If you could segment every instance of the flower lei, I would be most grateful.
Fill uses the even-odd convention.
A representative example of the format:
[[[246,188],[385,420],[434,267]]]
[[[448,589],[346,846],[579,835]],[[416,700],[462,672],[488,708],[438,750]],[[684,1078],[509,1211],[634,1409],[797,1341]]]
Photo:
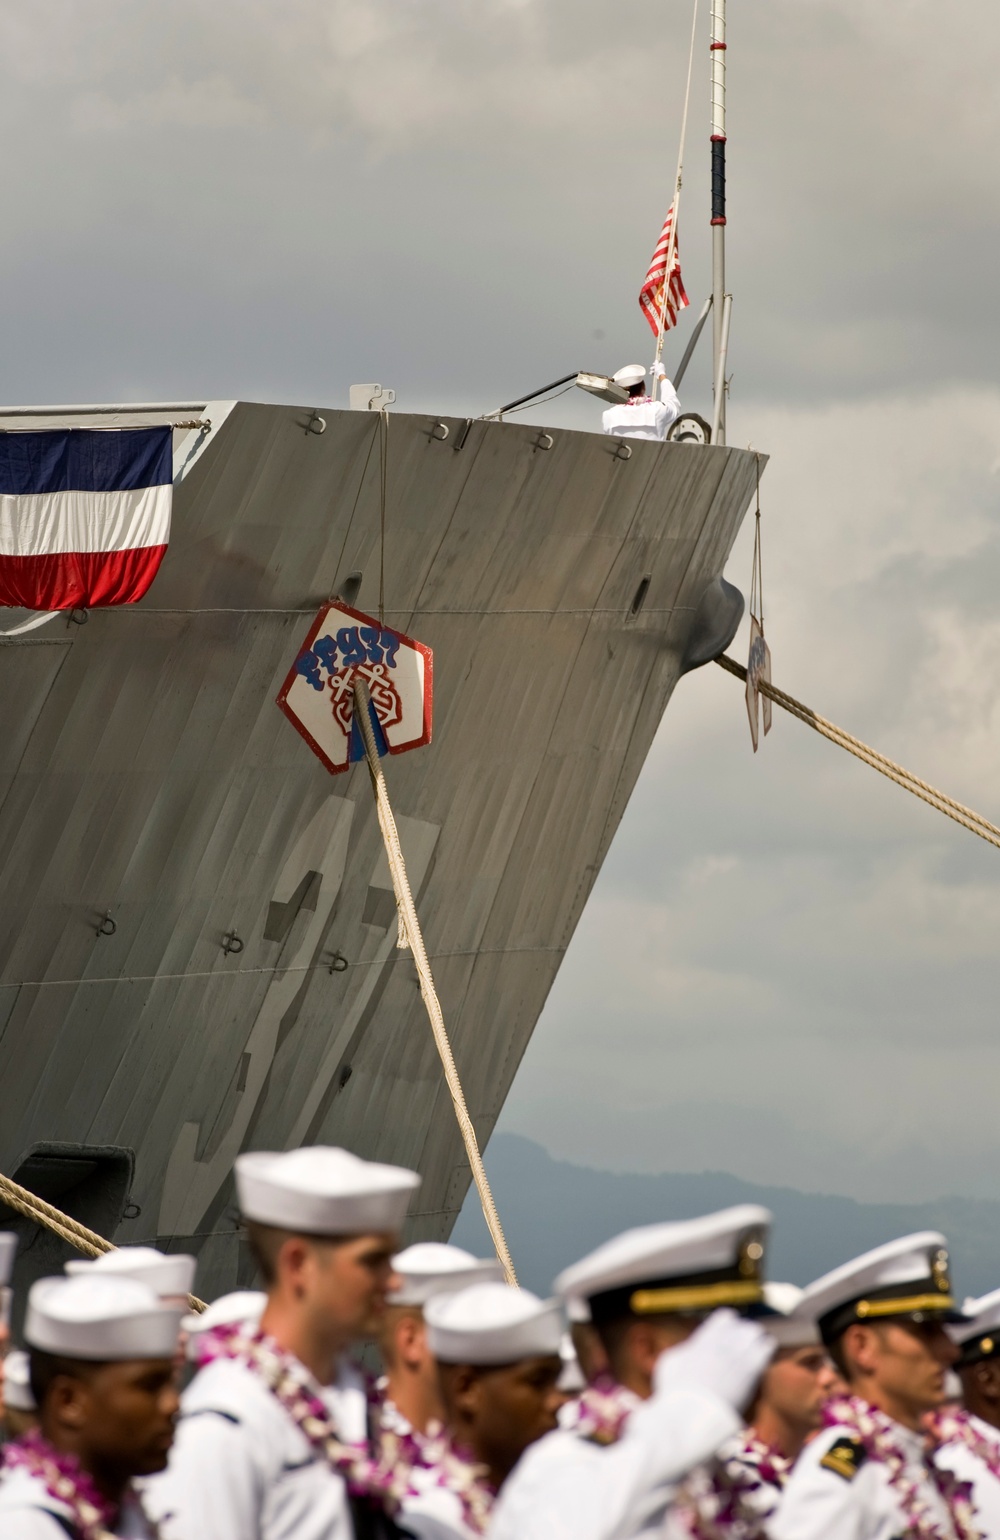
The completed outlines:
[[[792,1462],[760,1439],[751,1428],[747,1428],[727,1441],[712,1460],[694,1470],[684,1483],[678,1498],[678,1514],[687,1531],[698,1540],[716,1540],[721,1535],[729,1535],[741,1540],[761,1540],[792,1466]]]
[[[561,1424],[582,1438],[603,1446],[612,1445],[618,1441],[631,1414],[642,1402],[636,1394],[620,1384],[608,1374],[601,1374],[583,1390],[571,1410],[568,1406]]]
[[[484,1531],[494,1495],[482,1480],[481,1469],[462,1457],[443,1434],[433,1437],[401,1432],[385,1427],[377,1416],[370,1420],[379,1430],[377,1447],[343,1442],[338,1436],[320,1387],[305,1367],[272,1338],[245,1322],[206,1332],[199,1345],[199,1363],[203,1366],[220,1358],[241,1363],[269,1390],[311,1445],[345,1481],[351,1496],[374,1498],[389,1514],[397,1513],[404,1499],[421,1495],[420,1474],[428,1477],[428,1484],[446,1488],[459,1498],[467,1524],[478,1534]]]
[[[50,1496],[70,1509],[73,1523],[83,1540],[114,1540],[113,1527],[119,1517],[119,1508],[99,1492],[90,1476],[72,1455],[55,1450],[37,1430],[31,1430],[13,1443],[7,1445],[3,1452],[3,1466],[6,1470],[19,1468],[41,1481]]]
[[[993,1476],[1000,1480],[1000,1441],[986,1436],[979,1432],[969,1414],[961,1408],[949,1406],[930,1414],[926,1421],[926,1426],[931,1438],[936,1446],[947,1444],[963,1445],[988,1469]]]
[[[869,1457],[881,1463],[907,1524],[907,1534],[910,1540],[943,1540],[942,1532],[920,1490],[919,1484],[908,1472],[907,1454],[898,1441],[897,1425],[884,1413],[859,1397],[839,1397],[827,1402],[823,1414],[826,1425],[842,1427],[859,1438]],[[970,1483],[958,1481],[953,1474],[937,1466],[931,1448],[926,1461],[927,1469],[949,1512],[959,1540],[983,1540],[977,1525]]]

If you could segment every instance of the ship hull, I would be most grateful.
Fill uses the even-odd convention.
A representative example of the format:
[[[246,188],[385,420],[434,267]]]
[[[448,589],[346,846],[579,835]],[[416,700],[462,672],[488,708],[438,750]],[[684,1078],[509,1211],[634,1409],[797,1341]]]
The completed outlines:
[[[678,678],[701,596],[722,571],[754,488],[757,456],[728,448],[616,441],[509,424],[460,422],[396,414],[389,420],[384,550],[376,415],[236,403],[176,487],[171,545],[154,587],[139,605],[64,619],[0,644],[0,695],[8,728],[0,755],[0,1164],[121,1243],[151,1241],[200,1254],[198,1288],[209,1297],[246,1279],[229,1174],[238,1151],[324,1141],[421,1170],[424,1181],[410,1226],[412,1238],[445,1238],[462,1204],[470,1178],[408,952],[397,949],[395,910],[365,767],[332,777],[276,707],[274,699],[319,605],[335,592],[374,613],[384,567],[385,620],[434,648],[435,715],[432,745],[386,762],[386,773],[449,1032],[480,1141],[486,1144]],[[51,1243],[39,1241],[22,1259],[20,1282],[52,1263]]]

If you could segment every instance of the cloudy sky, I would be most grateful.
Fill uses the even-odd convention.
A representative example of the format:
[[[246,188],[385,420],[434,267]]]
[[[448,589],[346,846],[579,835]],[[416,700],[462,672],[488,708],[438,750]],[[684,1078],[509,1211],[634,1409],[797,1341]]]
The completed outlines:
[[[650,351],[635,299],[670,194],[690,15],[690,0],[170,0],[0,2],[2,396],[9,402],[241,397],[338,405],[359,378],[394,386],[400,410],[482,411],[575,367],[610,369]],[[771,454],[763,495],[767,620],[777,683],[994,819],[1000,818],[1000,403],[998,253],[1000,14],[919,0],[730,0],[730,281],[734,296],[730,438]],[[683,680],[503,1115],[503,1127],[536,1137],[557,1154],[619,1169],[730,1169],[750,1178],[881,1198],[996,1193],[1000,855],[785,717],[753,759],[738,684],[713,667]],[[681,226],[685,281],[697,306],[708,284],[706,54],[701,46]],[[580,428],[597,423],[593,406],[567,397],[545,415]],[[728,575],[748,588],[751,544],[740,539]],[[706,409],[704,367],[690,374],[686,404]]]

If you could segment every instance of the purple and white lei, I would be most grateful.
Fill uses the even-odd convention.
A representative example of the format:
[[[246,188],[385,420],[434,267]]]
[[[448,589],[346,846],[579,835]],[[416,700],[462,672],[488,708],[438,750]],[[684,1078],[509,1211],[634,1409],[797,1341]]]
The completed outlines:
[[[963,1446],[981,1462],[996,1479],[1000,1480],[1000,1440],[985,1436],[977,1429],[973,1420],[965,1410],[954,1406],[948,1406],[930,1414],[926,1420],[927,1431],[936,1448],[948,1443]]]
[[[21,1469],[41,1482],[48,1494],[70,1510],[74,1527],[79,1531],[82,1540],[114,1540],[113,1528],[120,1516],[120,1508],[101,1494],[90,1476],[72,1455],[58,1451],[35,1429],[5,1447],[2,1462],[4,1469]],[[124,1501],[138,1502],[138,1496],[128,1488]]]
[[[612,1445],[618,1441],[632,1412],[642,1404],[641,1398],[634,1392],[621,1385],[608,1374],[601,1374],[582,1391],[575,1403],[566,1407],[560,1418],[561,1426],[576,1433],[579,1437],[603,1446]]]
[[[374,1498],[388,1513],[396,1514],[407,1497],[417,1497],[428,1484],[446,1488],[459,1498],[467,1526],[480,1535],[485,1529],[495,1494],[483,1479],[481,1468],[466,1459],[443,1433],[422,1436],[385,1427],[377,1415],[370,1419],[371,1426],[379,1429],[377,1445],[346,1443],[339,1437],[317,1381],[297,1358],[260,1330],[245,1322],[206,1332],[198,1347],[198,1362],[203,1366],[220,1358],[240,1363],[269,1390],[310,1444],[344,1480],[352,1496]]]
[[[747,1428],[726,1441],[712,1460],[694,1470],[684,1482],[677,1499],[677,1515],[688,1532],[698,1540],[717,1540],[723,1536],[738,1540],[762,1540],[793,1463],[760,1439],[752,1428]]]
[[[823,1414],[826,1425],[841,1427],[860,1440],[868,1456],[882,1464],[907,1525],[907,1540],[946,1540],[916,1480],[910,1475],[906,1450],[899,1444],[897,1424],[882,1411],[859,1397],[835,1397],[826,1403]],[[940,1441],[932,1433],[926,1459],[926,1468],[949,1512],[959,1540],[984,1540],[977,1526],[971,1483],[958,1481],[952,1473],[937,1466],[932,1456]]]

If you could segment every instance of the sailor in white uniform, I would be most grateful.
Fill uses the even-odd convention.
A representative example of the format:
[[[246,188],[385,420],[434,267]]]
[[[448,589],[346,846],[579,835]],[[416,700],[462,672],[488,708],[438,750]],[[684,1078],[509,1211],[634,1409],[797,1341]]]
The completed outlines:
[[[17,1438],[39,1425],[39,1409],[31,1392],[31,1365],[27,1354],[16,1347],[3,1361],[3,1430],[8,1438]]]
[[[723,1445],[714,1458],[691,1474],[667,1520],[667,1537],[683,1536],[688,1540],[749,1540],[765,1536],[792,1467],[805,1444],[822,1425],[822,1409],[837,1379],[834,1367],[821,1341],[815,1316],[803,1302],[803,1290],[787,1283],[765,1283],[763,1327],[775,1343],[775,1354],[765,1370],[748,1412],[748,1425]]]
[[[749,1399],[775,1346],[759,1325],[739,1318],[733,1311],[758,1305],[762,1296],[761,1268],[771,1215],[761,1207],[744,1205],[696,1220],[648,1226],[624,1233],[560,1275],[555,1290],[564,1298],[585,1298],[611,1363],[612,1377],[599,1377],[575,1402],[573,1424],[548,1435],[528,1449],[501,1490],[490,1531],[490,1540],[621,1540],[660,1533],[680,1482],[742,1426],[741,1408]]]
[[[385,1375],[379,1386],[382,1399],[380,1411],[381,1424],[399,1433],[426,1433],[431,1423],[442,1423],[444,1419],[436,1362],[429,1348],[423,1309],[432,1298],[457,1291],[476,1281],[501,1281],[504,1275],[498,1261],[480,1260],[461,1248],[447,1243],[419,1242],[407,1248],[393,1258],[393,1269],[399,1282],[388,1293],[388,1305],[378,1338]]]
[[[947,1373],[958,1352],[945,1330],[946,1322],[962,1320],[952,1298],[945,1239],[936,1232],[921,1232],[884,1245],[818,1279],[805,1290],[805,1299],[815,1312],[820,1331],[851,1394],[827,1403],[824,1430],[804,1449],[788,1481],[778,1510],[768,1527],[771,1540],[893,1540],[913,1532],[925,1533],[929,1523],[943,1540],[965,1534],[959,1494],[952,1492],[946,1475],[932,1465],[923,1419],[945,1403]]]
[[[962,1386],[962,1407],[949,1405],[933,1415],[934,1431],[942,1440],[935,1454],[936,1465],[952,1471],[959,1481],[971,1483],[979,1530],[990,1540],[1000,1540],[1000,1289],[978,1298],[967,1298],[962,1307],[968,1319],[947,1329],[961,1354],[955,1366]]]
[[[351,1540],[362,1517],[376,1528],[385,1520],[379,1493],[368,1484],[364,1393],[356,1371],[343,1360],[350,1344],[378,1333],[398,1242],[398,1232],[420,1177],[402,1168],[366,1162],[343,1150],[314,1146],[277,1154],[254,1152],[241,1155],[235,1163],[236,1189],[250,1247],[265,1282],[268,1299],[260,1322],[215,1333],[215,1354],[184,1393],[176,1443],[167,1473],[150,1486],[154,1513],[171,1513],[178,1540]]]
[[[13,1440],[37,1426],[37,1409],[30,1383],[30,1363],[28,1354],[20,1350],[11,1350],[3,1361],[3,1430],[8,1439]]]
[[[454,1293],[436,1295],[426,1306],[428,1344],[438,1366],[446,1425],[444,1447],[420,1495],[404,1501],[402,1524],[424,1540],[470,1540],[483,1529],[496,1495],[527,1446],[556,1428],[557,1412],[565,1399],[556,1386],[562,1372],[560,1348],[564,1325],[558,1300],[542,1301],[529,1291],[498,1281],[484,1281]]]
[[[29,1292],[24,1334],[30,1348],[30,1380],[38,1405],[39,1427],[6,1447],[0,1491],[0,1535],[6,1540],[77,1540],[101,1533],[142,1540],[153,1535],[132,1480],[164,1468],[178,1410],[173,1361],[179,1335],[180,1309],[163,1306],[149,1287],[128,1278],[94,1277],[41,1279]]]
[[[664,441],[671,425],[681,413],[681,403],[673,385],[666,375],[663,364],[654,365],[656,388],[653,396],[646,393],[646,370],[639,364],[625,366],[613,376],[614,383],[626,390],[629,398],[626,402],[606,408],[602,417],[604,433],[614,436]]]

